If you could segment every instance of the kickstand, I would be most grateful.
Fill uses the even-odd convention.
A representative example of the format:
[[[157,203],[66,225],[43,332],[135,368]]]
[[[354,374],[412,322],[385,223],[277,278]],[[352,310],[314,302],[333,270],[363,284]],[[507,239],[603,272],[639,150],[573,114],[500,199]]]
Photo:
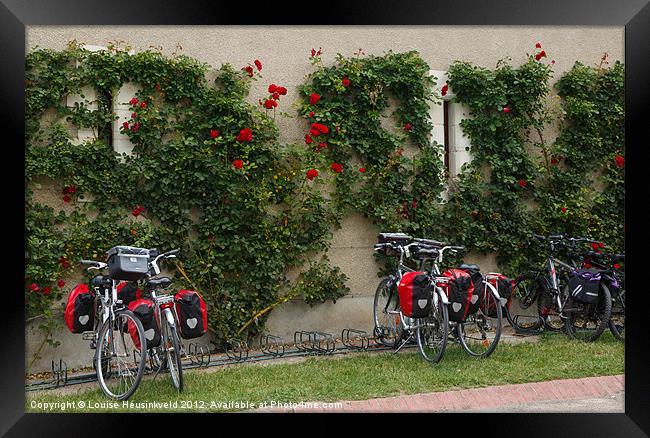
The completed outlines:
[[[393,352],[395,353],[399,352],[400,349],[405,345],[414,337],[414,333],[410,333],[408,337],[402,340],[400,346]]]

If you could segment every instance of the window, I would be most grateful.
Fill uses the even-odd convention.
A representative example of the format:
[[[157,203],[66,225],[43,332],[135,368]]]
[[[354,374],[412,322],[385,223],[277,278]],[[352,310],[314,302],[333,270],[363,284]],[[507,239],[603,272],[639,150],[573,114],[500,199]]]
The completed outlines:
[[[436,86],[438,94],[443,100],[442,104],[432,104],[430,113],[433,126],[432,140],[437,143],[443,145],[443,152],[441,159],[444,165],[444,174],[443,178],[447,181],[460,173],[463,164],[471,161],[470,148],[470,141],[464,134],[460,123],[463,119],[468,117],[468,110],[464,105],[451,101],[455,95],[450,87],[445,96],[441,96],[440,90],[447,80],[447,71],[440,71],[432,70],[428,73],[436,78]],[[446,192],[442,197],[446,199]]]

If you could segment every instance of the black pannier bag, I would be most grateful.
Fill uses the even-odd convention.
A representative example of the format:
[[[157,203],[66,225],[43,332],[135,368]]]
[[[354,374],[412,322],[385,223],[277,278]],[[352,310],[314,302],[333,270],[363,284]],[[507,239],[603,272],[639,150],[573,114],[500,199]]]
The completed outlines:
[[[159,322],[155,313],[154,305],[153,301],[146,299],[137,299],[129,304],[128,309],[132,311],[142,324],[144,331],[144,336],[146,340],[146,348],[149,349],[156,347],[161,343],[161,335]],[[128,330],[137,349],[140,350],[140,341],[135,324],[130,319],[128,322]]]
[[[592,304],[597,302],[601,278],[602,276],[600,272],[592,270],[584,269],[573,272],[569,278],[568,283],[569,291],[569,295],[577,302],[585,304]]]
[[[620,290],[620,286],[619,282],[616,277],[612,274],[604,271],[601,275],[601,282],[605,284],[609,290],[612,298],[618,297]]]
[[[469,312],[472,299],[474,295],[474,286],[470,275],[465,270],[457,269],[449,269],[442,274],[450,279],[447,290],[449,303],[448,307],[449,321],[464,322]],[[478,299],[474,298],[475,302]]]
[[[137,286],[137,282],[129,282],[123,281],[117,285],[117,293],[118,299],[122,301],[125,306],[127,306],[132,302],[143,297],[141,291]]]
[[[108,262],[108,267],[110,275],[113,279],[119,280],[136,281],[144,277],[148,270],[148,263],[150,255],[148,249],[125,246],[115,246],[109,250],[107,254]]]
[[[70,291],[64,314],[66,325],[71,332],[77,334],[86,331],[92,331],[94,327],[95,315],[95,296],[94,292],[90,290],[86,284],[79,284]]]
[[[199,337],[205,334],[208,328],[207,311],[206,305],[203,299],[197,292],[188,290],[180,290],[175,296],[176,310],[179,320],[179,326],[181,337],[185,339],[191,339]]]
[[[403,314],[408,317],[415,318],[423,318],[429,315],[431,310],[432,290],[433,290],[429,276],[423,272],[408,272],[403,275],[398,285],[398,291],[401,309]]]
[[[485,287],[483,282],[484,278],[480,272],[479,266],[474,264],[462,264],[457,268],[464,271],[470,275],[474,289],[472,297],[470,300],[469,308],[467,313],[468,315],[476,313],[480,309],[483,304]]]

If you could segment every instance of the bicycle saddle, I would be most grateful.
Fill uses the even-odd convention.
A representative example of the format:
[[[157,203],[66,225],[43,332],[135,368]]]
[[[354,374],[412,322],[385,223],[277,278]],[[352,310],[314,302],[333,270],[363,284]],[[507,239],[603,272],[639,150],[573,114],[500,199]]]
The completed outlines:
[[[462,263],[458,268],[460,269],[473,271],[480,272],[480,267],[476,264],[470,264]]]
[[[148,280],[145,284],[146,289],[152,289],[165,288],[171,285],[172,283],[171,279],[167,277],[160,277],[160,278]]]

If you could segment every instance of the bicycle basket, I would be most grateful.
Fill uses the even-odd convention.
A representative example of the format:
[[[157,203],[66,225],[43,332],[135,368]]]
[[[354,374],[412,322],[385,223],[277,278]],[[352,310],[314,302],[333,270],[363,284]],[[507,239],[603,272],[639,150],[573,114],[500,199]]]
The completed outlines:
[[[113,279],[120,280],[137,281],[144,277],[148,271],[149,251],[148,249],[125,246],[115,246],[108,251],[107,256],[109,273]]]

